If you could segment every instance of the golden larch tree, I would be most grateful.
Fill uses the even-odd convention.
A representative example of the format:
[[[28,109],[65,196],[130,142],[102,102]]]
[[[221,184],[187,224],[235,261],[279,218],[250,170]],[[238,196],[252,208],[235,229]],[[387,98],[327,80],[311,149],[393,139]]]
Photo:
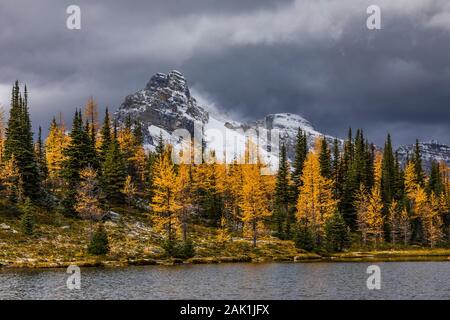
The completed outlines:
[[[405,170],[405,176],[404,181],[405,187],[405,191],[409,199],[412,200],[414,199],[417,191],[418,186],[417,181],[417,176],[413,162],[409,161],[406,165]]]
[[[299,189],[299,196],[297,204],[297,220],[306,219],[307,225],[311,227],[311,230],[315,237],[316,242],[319,243],[323,237],[323,228],[326,221],[334,214],[337,209],[337,202],[333,196],[333,181],[320,175],[320,165],[318,155],[311,151],[307,156],[304,166],[302,178],[302,185]]]
[[[243,179],[242,196],[240,204],[240,207],[242,211],[242,220],[246,226],[250,227],[253,238],[253,246],[256,247],[257,243],[257,238],[263,222],[265,218],[269,217],[271,213],[268,209],[268,205],[265,192],[258,165],[250,164],[243,164]]]
[[[153,173],[154,177],[153,184],[153,192],[154,194],[152,199],[151,208],[154,214],[153,221],[157,230],[166,232],[168,241],[171,241],[175,239],[176,232],[179,227],[179,216],[182,205],[179,195],[182,189],[182,183],[180,178],[177,174],[173,163],[170,158],[170,151],[166,150],[158,159],[153,166]]]
[[[5,119],[5,112],[2,106],[0,104],[0,165],[1,165],[3,161],[3,157],[5,141],[5,134],[6,130]]]
[[[404,245],[408,245],[411,237],[411,224],[409,214],[406,208],[403,208],[400,212],[398,221],[399,225],[399,231],[402,238],[403,242]]]
[[[129,175],[128,175],[125,180],[124,186],[122,191],[125,197],[125,200],[128,206],[128,208],[131,208],[132,205],[137,192],[136,187],[133,181],[132,182],[132,177]]]
[[[429,202],[429,206],[425,210],[423,214],[423,225],[425,233],[425,238],[428,244],[433,248],[439,243],[442,238],[442,226],[443,224],[441,215],[442,213],[442,209],[439,202],[439,198],[433,192],[430,196]]]
[[[100,199],[101,198],[96,171],[91,167],[89,166],[81,170],[80,175],[81,180],[77,191],[75,209],[82,219],[87,219],[91,221],[98,221],[102,219],[105,213],[105,211],[102,207]],[[92,223],[91,225],[91,233],[92,231]]]
[[[227,167],[227,174],[225,178],[224,203],[225,208],[225,212],[228,216],[233,226],[234,231],[242,231],[242,211],[239,205],[241,202],[243,182],[243,172],[242,167],[236,159]]]
[[[16,160],[14,155],[7,161],[4,161],[0,166],[0,194],[6,198],[13,202],[17,202],[21,199],[23,195],[22,180]]]
[[[383,203],[381,193],[381,188],[374,186],[371,191],[367,213],[367,221],[369,228],[368,233],[375,238],[375,244],[378,245],[383,239],[383,229],[384,221],[382,213],[383,209]]]
[[[62,169],[62,164],[66,158],[63,153],[63,150],[69,145],[70,141],[70,137],[65,133],[65,129],[63,125],[57,123],[55,119],[52,121],[47,139],[45,141],[45,153],[47,165],[49,176],[52,180],[58,178]]]
[[[357,228],[361,235],[362,244],[365,246],[367,245],[368,235],[369,230],[368,219],[369,195],[365,188],[363,184],[361,184],[356,196],[354,205],[356,210],[357,216]]]

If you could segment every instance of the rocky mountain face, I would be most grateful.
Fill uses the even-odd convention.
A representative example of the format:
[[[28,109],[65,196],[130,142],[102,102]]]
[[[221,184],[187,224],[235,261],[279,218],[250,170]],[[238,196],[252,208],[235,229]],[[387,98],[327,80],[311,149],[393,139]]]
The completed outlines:
[[[261,152],[266,161],[274,167],[278,166],[278,150],[279,144],[274,137],[278,135],[287,147],[289,160],[294,160],[294,148],[298,127],[307,133],[309,146],[312,147],[317,137],[325,136],[331,146],[335,138],[316,131],[310,122],[299,115],[290,113],[282,113],[270,114],[259,120],[246,122],[240,122],[209,112],[208,106],[201,106],[191,94],[185,78],[179,71],[172,71],[167,74],[159,73],[153,76],[147,84],[144,89],[127,96],[115,115],[119,121],[123,121],[127,116],[140,121],[144,131],[144,138],[146,146],[149,150],[154,150],[160,133],[165,141],[176,145],[180,140],[180,135],[174,130],[181,129],[186,129],[193,137],[196,132],[201,134],[201,141],[207,148],[215,150],[217,157],[229,161],[242,156],[248,136],[257,137]],[[429,167],[433,159],[446,161],[450,166],[450,147],[433,141],[428,143],[420,143],[425,166]],[[407,157],[411,155],[413,150],[413,144],[398,148],[400,160],[405,162]],[[342,145],[342,139],[338,142]]]
[[[440,143],[434,140],[427,142],[420,142],[419,146],[422,156],[423,164],[426,169],[430,169],[433,160],[438,162],[443,161],[447,163],[450,167],[450,147],[446,145]],[[398,156],[401,163],[405,164],[409,158],[411,159],[415,149],[415,144],[408,145],[404,145],[397,149]]]
[[[145,88],[133,94],[127,96],[122,104],[116,113],[116,117],[119,121],[123,121],[129,115],[134,119],[138,119],[146,130],[144,130],[144,138],[146,143],[150,148],[156,145],[156,140],[161,132],[166,140],[175,129],[183,128],[188,130],[193,135],[195,125],[203,126],[208,120],[209,116],[208,112],[203,109],[191,95],[185,79],[182,74],[177,71],[173,71],[168,74],[159,73],[153,76],[147,84]]]

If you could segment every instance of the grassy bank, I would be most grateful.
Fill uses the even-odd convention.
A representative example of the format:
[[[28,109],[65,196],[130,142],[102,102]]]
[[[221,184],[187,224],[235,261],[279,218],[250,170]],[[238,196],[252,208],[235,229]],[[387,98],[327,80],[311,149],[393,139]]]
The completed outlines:
[[[190,226],[190,234],[195,246],[196,257],[184,260],[167,257],[160,245],[162,237],[153,231],[149,224],[148,214],[136,211],[125,211],[120,209],[114,210],[121,214],[119,221],[108,221],[104,224],[109,236],[110,252],[104,256],[92,256],[87,253],[89,235],[93,226],[89,221],[70,219],[56,213],[37,212],[35,218],[37,222],[32,236],[26,236],[21,231],[20,221],[16,213],[4,209],[0,215],[0,267],[54,268],[67,266],[73,264],[84,267],[95,266],[116,266],[161,264],[168,265],[187,263],[199,264],[204,263],[259,262],[277,261],[282,262],[297,262],[320,261],[339,262],[352,261],[356,262],[375,261],[421,261],[436,260],[445,261],[450,260],[450,249],[431,249],[409,248],[398,250],[368,251],[356,251],[334,254],[322,254],[308,253],[297,249],[292,241],[282,241],[267,235],[259,240],[257,248],[253,248],[249,239],[235,237],[223,244],[217,240],[217,230],[198,225]]]

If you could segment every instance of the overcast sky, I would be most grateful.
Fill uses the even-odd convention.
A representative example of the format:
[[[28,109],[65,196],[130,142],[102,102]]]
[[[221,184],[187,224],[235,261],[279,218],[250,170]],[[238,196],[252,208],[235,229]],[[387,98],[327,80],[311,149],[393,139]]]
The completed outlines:
[[[298,113],[311,121],[319,131],[344,138],[348,126],[364,128],[369,138],[377,144],[382,144],[387,133],[392,133],[395,145],[413,142],[417,136],[421,140],[436,139],[450,145],[450,2],[446,0],[312,0],[296,1],[248,0],[122,1],[0,0],[0,103],[8,108],[10,87],[16,79],[27,83],[30,93],[30,103],[33,125],[47,128],[53,115],[62,110],[69,122],[75,107],[83,106],[89,96],[93,95],[102,108],[107,105],[114,110],[121,104],[125,96],[143,87],[154,73],[176,69],[184,74],[195,93],[241,120],[261,118],[268,113],[285,112]],[[66,7],[75,3],[81,7],[81,30],[67,30],[66,25]],[[381,9],[382,30],[367,30],[367,6],[377,4]]]

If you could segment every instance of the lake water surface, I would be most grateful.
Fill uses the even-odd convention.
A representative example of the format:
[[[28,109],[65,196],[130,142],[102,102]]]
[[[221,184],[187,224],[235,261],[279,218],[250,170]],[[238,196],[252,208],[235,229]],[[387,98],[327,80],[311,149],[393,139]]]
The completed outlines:
[[[381,290],[367,290],[366,280],[370,276],[365,272],[371,263],[277,263],[255,264],[229,264],[131,267],[121,268],[81,268],[81,290],[69,290],[66,285],[68,275],[65,269],[37,270],[0,270],[0,299],[259,299],[450,299],[450,262],[382,262],[376,263],[381,269]]]

